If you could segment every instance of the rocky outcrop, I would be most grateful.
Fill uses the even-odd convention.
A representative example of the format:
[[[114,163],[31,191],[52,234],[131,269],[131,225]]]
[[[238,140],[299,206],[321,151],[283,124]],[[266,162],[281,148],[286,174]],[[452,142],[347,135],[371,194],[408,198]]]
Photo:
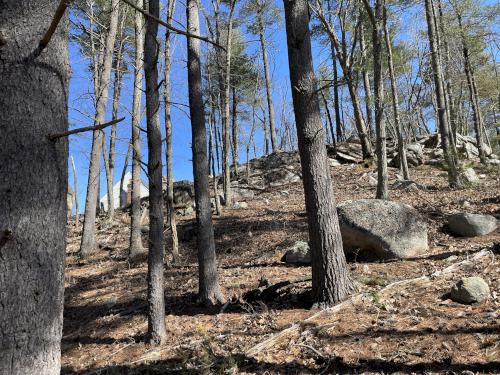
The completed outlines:
[[[363,199],[363,200],[345,202],[338,206],[339,221],[345,251],[347,255],[354,256],[358,259],[401,259],[414,257],[425,253],[428,249],[427,225],[419,213],[410,206],[394,202],[382,200]]]

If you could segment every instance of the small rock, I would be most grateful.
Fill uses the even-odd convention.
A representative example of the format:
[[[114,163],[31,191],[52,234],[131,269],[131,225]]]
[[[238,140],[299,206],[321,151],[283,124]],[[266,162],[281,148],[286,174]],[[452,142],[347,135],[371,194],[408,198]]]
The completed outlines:
[[[470,277],[468,278],[463,278],[451,288],[450,296],[453,301],[465,304],[479,303],[490,297],[490,290],[488,285],[485,280],[480,277]]]
[[[393,184],[393,188],[395,189],[411,191],[422,190],[426,190],[426,187],[413,181],[409,180],[398,180]]]
[[[448,226],[451,232],[452,232],[456,235],[464,237],[472,237],[485,235],[494,231],[497,227],[497,222],[496,218],[490,215],[485,215],[465,213],[457,213],[448,217]]]
[[[236,202],[233,207],[236,209],[248,209],[248,203],[246,202]]]
[[[297,241],[284,255],[281,260],[286,263],[291,264],[306,265],[311,263],[311,258],[309,244],[304,241]]]
[[[190,207],[185,208],[183,212],[183,215],[186,216],[190,215],[194,213],[194,208],[192,206],[188,206]]]
[[[475,172],[473,168],[466,168],[463,173],[463,177],[465,178],[468,183],[474,185],[480,183],[479,178]]]
[[[149,232],[150,229],[149,226],[145,225],[143,226],[141,226],[141,232],[144,234],[150,233]]]

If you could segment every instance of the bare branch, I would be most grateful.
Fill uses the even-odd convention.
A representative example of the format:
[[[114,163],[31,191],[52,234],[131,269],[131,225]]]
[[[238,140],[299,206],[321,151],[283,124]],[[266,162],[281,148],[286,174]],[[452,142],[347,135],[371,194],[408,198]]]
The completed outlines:
[[[39,43],[39,52],[43,51],[49,43],[56,29],[68,6],[69,0],[61,0],[59,4],[55,14],[49,27],[43,38]]]
[[[106,123],[97,125],[79,128],[71,130],[61,133],[53,134],[48,136],[48,140],[54,141],[60,138],[79,133],[90,131],[102,130],[103,129],[114,124],[116,124],[124,120],[125,118],[126,117],[121,117],[123,118],[116,119]]]

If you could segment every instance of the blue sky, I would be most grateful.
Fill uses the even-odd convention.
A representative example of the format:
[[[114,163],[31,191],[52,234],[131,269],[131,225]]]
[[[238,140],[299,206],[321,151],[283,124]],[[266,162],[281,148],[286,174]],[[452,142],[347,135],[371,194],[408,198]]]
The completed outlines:
[[[70,128],[74,128],[93,124],[94,107],[92,100],[93,83],[88,67],[89,61],[81,54],[77,42],[70,42],[70,60],[72,71],[70,85],[69,114]],[[288,73],[288,62],[286,46],[286,38],[283,21],[267,31],[267,39],[271,44],[269,52],[274,85],[273,89],[276,115],[279,127],[279,116],[282,94],[285,90],[286,99],[290,101]],[[172,106],[173,134],[173,163],[175,180],[192,179],[191,148],[191,131],[189,119],[185,113],[186,109]],[[129,112],[131,108],[133,83],[133,78],[131,74],[125,77],[120,103],[119,117],[127,117],[117,127],[116,162],[114,179],[115,183],[119,181],[123,166],[131,131],[131,117]],[[79,209],[82,213],[84,208],[88,174],[89,159],[92,141],[92,133],[83,133],[70,137],[70,155],[74,158],[77,172]],[[172,73],[172,86],[171,93],[173,102],[188,104],[186,61],[186,40],[184,36],[174,36],[174,49]],[[254,36],[246,35],[248,41],[248,53],[259,54],[259,45]],[[177,2],[175,19],[185,25],[185,9],[183,3]],[[105,173],[101,157],[101,197],[106,193]],[[147,151],[146,138],[143,134],[143,156],[146,161]],[[69,186],[73,187],[73,171],[69,163]],[[244,149],[240,148],[240,161],[244,161]],[[111,103],[109,103],[107,120],[111,118]],[[161,110],[162,131],[164,131],[163,112]],[[165,30],[162,26],[159,31],[159,35],[163,35]],[[202,35],[205,32],[202,18]],[[262,142],[257,141],[258,146],[262,147]],[[257,139],[263,139],[259,132]],[[142,107],[145,104],[143,95]],[[282,2],[277,3],[281,8]],[[109,128],[105,133],[109,135]],[[113,91],[110,90],[110,99]],[[242,123],[243,128],[247,125]]]

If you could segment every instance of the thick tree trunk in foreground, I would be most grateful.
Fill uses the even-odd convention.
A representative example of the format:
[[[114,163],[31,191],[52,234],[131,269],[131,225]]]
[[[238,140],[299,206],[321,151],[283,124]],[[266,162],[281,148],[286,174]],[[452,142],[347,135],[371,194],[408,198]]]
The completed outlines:
[[[450,187],[462,188],[464,184],[459,173],[457,156],[453,150],[449,132],[449,127],[444,96],[445,94],[441,78],[442,72],[437,49],[438,45],[435,34],[436,28],[434,21],[432,9],[433,7],[432,0],[425,0],[426,15],[431,57],[431,62],[435,87],[435,92],[437,107],[438,126],[441,137],[441,146],[443,150],[444,158],[448,166],[448,178]]]
[[[167,28],[165,35],[165,47],[164,51],[165,55],[164,80],[164,88],[163,92],[164,100],[164,113],[165,121],[166,143],[166,162],[167,166],[166,170],[167,176],[167,201],[166,203],[168,216],[168,220],[171,231],[172,241],[172,249],[171,251],[174,263],[179,260],[178,240],[174,202],[173,186],[174,182],[172,155],[172,129],[170,95],[170,91],[171,55],[171,32]],[[167,23],[171,23],[173,19],[173,15],[175,7],[175,0],[169,0],[167,7]]]
[[[144,67],[146,86],[146,102],[147,124],[148,152],[149,200],[149,226],[148,283],[148,340],[151,344],[160,345],[165,342],[166,338],[164,288],[164,245],[163,222],[162,167],[162,139],[159,115],[160,106],[158,80],[158,43],[157,39],[158,23],[147,17],[144,53]],[[149,0],[149,13],[159,19],[159,0]]]
[[[84,257],[89,255],[96,250],[95,230],[96,208],[96,203],[99,199],[99,191],[100,159],[102,147],[104,139],[104,134],[102,130],[94,131],[93,138],[86,199],[83,230],[80,251],[80,255]],[[98,80],[99,85],[96,94],[96,113],[95,124],[100,124],[105,123],[106,109],[109,92],[108,93],[114,46],[117,31],[120,0],[112,0],[111,6],[112,8],[109,29],[106,40],[103,62],[103,68]]]
[[[318,96],[312,61],[311,45],[309,27],[309,17],[308,4],[306,0],[284,0],[289,62],[292,92],[303,178],[306,208],[308,214],[309,234],[312,257],[312,286],[313,302],[319,307],[327,307],[345,299],[353,290],[353,284],[349,275],[342,244],[334,196],[326,153],[324,131],[321,121]]]
[[[202,95],[202,84],[200,54],[200,43],[198,39],[187,37],[189,98],[192,135],[193,170],[196,206],[198,259],[199,265],[199,293],[198,297],[200,302],[207,305],[212,305],[224,302],[224,297],[219,286],[211,208],[208,177],[209,173],[208,167],[204,105]],[[199,12],[197,0],[188,0],[186,8],[187,28],[191,34],[199,35]]]
[[[131,213],[130,243],[129,246],[129,258],[134,258],[146,252],[142,245],[141,222],[141,160],[142,156],[141,147],[140,129],[141,111],[141,98],[142,94],[144,46],[144,16],[139,12],[135,12],[135,52],[134,75],[133,103],[132,106],[132,146],[133,150],[132,169]],[[137,0],[137,7],[144,8],[144,0]]]
[[[68,19],[64,16],[46,49],[37,57],[33,57],[41,39],[49,27],[59,1],[32,1],[2,1],[0,7],[0,28],[4,43],[0,43],[0,258],[0,375],[59,374],[63,315],[64,263],[66,236],[68,175],[68,138],[49,141],[47,136],[68,130],[68,85],[70,72],[68,62]]]
[[[405,146],[404,142],[403,133],[399,112],[399,102],[393,60],[392,47],[386,21],[386,17],[384,14],[384,36],[385,40],[387,57],[388,61],[391,86],[392,101],[393,107],[395,127],[397,132],[399,157],[404,180],[409,180],[410,178]]]

